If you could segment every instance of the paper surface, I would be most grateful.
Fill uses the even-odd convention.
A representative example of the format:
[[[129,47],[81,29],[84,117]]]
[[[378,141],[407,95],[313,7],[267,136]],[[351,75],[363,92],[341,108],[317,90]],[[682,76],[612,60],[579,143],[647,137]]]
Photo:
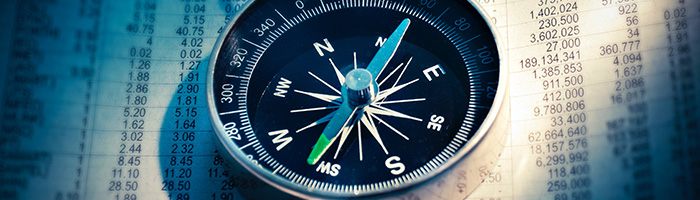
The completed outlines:
[[[143,1],[139,0],[111,1],[27,0],[4,2],[0,19],[0,64],[1,114],[0,149],[0,199],[236,199],[268,190],[261,181],[229,168],[218,154],[206,107],[205,84],[208,59],[214,44],[222,30],[245,1]],[[700,199],[700,82],[700,0],[478,0],[496,24],[506,55],[502,56],[509,71],[511,131],[507,145],[496,166],[468,199]],[[449,196],[434,194],[434,199],[463,199],[467,195]]]

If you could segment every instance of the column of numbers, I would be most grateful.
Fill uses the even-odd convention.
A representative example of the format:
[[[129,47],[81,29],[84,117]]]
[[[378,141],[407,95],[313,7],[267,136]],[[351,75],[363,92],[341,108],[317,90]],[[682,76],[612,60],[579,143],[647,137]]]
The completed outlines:
[[[670,153],[671,161],[678,169],[678,173],[672,175],[673,187],[678,188],[677,197],[689,199],[700,197],[699,185],[694,177],[698,176],[692,165],[700,160],[700,156],[694,153],[699,148],[700,140],[700,131],[698,126],[700,119],[698,113],[700,108],[699,103],[700,98],[697,93],[698,68],[696,62],[693,58],[692,32],[692,19],[694,14],[700,11],[692,7],[692,2],[684,0],[673,0],[671,6],[663,11],[664,28],[666,32],[666,41],[668,45],[665,50],[670,71],[672,100],[674,106],[673,129],[676,133],[671,136],[670,142],[672,147]]]
[[[205,78],[201,71],[207,68],[205,60],[209,52],[204,50],[205,32],[210,32],[205,27],[210,17],[206,15],[206,9],[213,9],[202,1],[187,1],[177,6],[180,10],[174,11],[183,15],[178,15],[179,19],[173,20],[178,23],[174,31],[178,44],[175,50],[179,64],[177,80],[178,84],[175,89],[174,101],[171,105],[172,116],[168,116],[172,119],[174,130],[171,134],[171,142],[168,141],[170,158],[168,164],[163,169],[163,190],[168,191],[170,199],[187,199],[194,198],[192,191],[193,183],[191,178],[198,170],[194,164],[202,161],[194,153],[201,153],[201,143],[205,140],[200,139],[204,133],[196,131],[208,126],[199,116],[206,112],[201,108],[205,101],[201,95],[204,90],[202,83]]]
[[[538,189],[535,194],[546,194],[554,199],[591,199],[590,184],[591,185],[588,147],[587,104],[585,97],[587,91],[584,87],[587,77],[583,75],[586,67],[582,59],[584,40],[580,23],[585,18],[579,14],[582,4],[578,1],[543,0],[528,2],[536,5],[527,5],[533,8],[527,12],[530,24],[534,25],[534,31],[527,34],[527,48],[538,49],[537,53],[531,52],[519,55],[525,57],[518,60],[516,70],[520,74],[519,78],[530,86],[526,96],[518,97],[534,100],[531,107],[517,107],[525,111],[520,115],[528,120],[526,124],[527,130],[513,130],[520,132],[526,131],[526,141],[516,141],[524,145],[516,148],[527,148],[526,157],[531,158],[529,163],[532,170],[537,170],[543,181],[541,186],[530,186]],[[524,41],[513,42],[522,44]],[[526,39],[520,35],[520,40]]]
[[[119,134],[119,142],[115,143],[118,156],[116,156],[116,163],[111,171],[111,178],[108,184],[108,191],[113,192],[115,200],[136,200],[139,189],[139,177],[141,177],[141,170],[140,166],[145,165],[145,161],[142,155],[144,136],[148,124],[147,120],[150,115],[148,107],[149,91],[149,82],[152,78],[150,73],[153,54],[153,35],[155,31],[154,25],[156,17],[155,13],[156,7],[155,3],[148,1],[136,1],[133,5],[134,9],[130,21],[125,28],[129,34],[133,35],[136,42],[126,49],[128,57],[125,64],[128,68],[127,73],[124,75],[127,81],[124,84],[123,91],[125,103],[121,111],[121,118],[122,130]]]

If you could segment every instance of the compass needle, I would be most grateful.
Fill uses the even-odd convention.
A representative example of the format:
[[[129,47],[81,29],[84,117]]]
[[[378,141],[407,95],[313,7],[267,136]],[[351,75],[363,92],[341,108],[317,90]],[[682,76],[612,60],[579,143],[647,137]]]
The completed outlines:
[[[394,55],[399,46],[410,23],[410,20],[407,18],[402,20],[402,21],[399,25],[380,48],[375,55],[368,65],[367,69],[373,76],[376,80],[390,60]]]
[[[333,142],[334,142],[338,135],[348,123],[352,116],[356,112],[357,108],[350,108],[349,104],[344,101],[344,102],[331,118],[329,122],[314,146],[307,160],[308,165],[313,165],[317,163],[320,158],[328,149]]]
[[[313,165],[317,163],[320,158],[337,137],[339,133],[338,132],[343,130],[358,109],[363,112],[364,104],[366,104],[374,98],[376,89],[372,89],[377,87],[376,78],[386,66],[396,51],[410,23],[410,19],[404,19],[396,28],[386,41],[380,48],[368,65],[367,69],[355,69],[345,75],[345,88],[350,88],[341,92],[343,97],[348,99],[343,101],[339,109],[334,115],[326,126],[313,148],[307,160],[308,164]],[[351,90],[350,94],[345,91]],[[335,64],[330,60],[335,68]]]
[[[486,20],[470,1],[455,0],[427,1],[364,0],[317,1],[253,0],[242,3],[242,9],[222,33],[211,59],[207,81],[208,99],[213,124],[225,152],[259,178],[280,190],[304,199],[395,198],[397,194],[431,194],[429,190],[438,189],[440,194],[460,194],[452,197],[464,199],[484,178],[478,174],[471,175],[465,184],[470,188],[432,187],[436,180],[442,180],[442,174],[452,174],[458,163],[468,163],[467,174],[484,170],[477,167],[491,166],[491,157],[500,153],[501,149],[489,149],[498,146],[481,140],[506,137],[504,133],[487,133],[496,119],[492,113],[501,110],[501,98],[507,96],[501,82],[501,55],[491,28],[492,20]]]

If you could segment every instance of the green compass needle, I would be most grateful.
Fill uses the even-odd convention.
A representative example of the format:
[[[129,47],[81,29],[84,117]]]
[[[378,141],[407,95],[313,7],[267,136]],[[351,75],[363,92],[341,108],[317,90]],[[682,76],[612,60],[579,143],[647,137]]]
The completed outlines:
[[[348,124],[356,112],[362,113],[365,106],[370,104],[375,99],[377,92],[377,87],[376,78],[386,66],[393,56],[397,49],[410,23],[410,19],[405,18],[398,26],[382,45],[368,65],[367,69],[357,69],[353,70],[346,75],[345,80],[341,93],[343,101],[339,108],[324,129],[321,135],[314,146],[307,160],[308,165],[315,165],[328,149],[335,140],[339,134]]]
[[[290,0],[252,0],[245,4],[239,17],[233,20],[221,35],[211,55],[207,80],[207,100],[213,126],[224,151],[257,177],[283,191],[303,199],[394,198],[406,193],[415,193],[430,199],[442,197],[454,190],[446,187],[435,193],[431,192],[444,174],[455,174],[463,163],[482,168],[493,166],[503,149],[510,119],[508,104],[508,74],[505,68],[496,29],[480,8],[460,0],[442,0],[434,9],[427,9],[423,1],[386,1],[362,0],[307,3],[297,0],[297,4],[285,3]],[[478,176],[464,183],[475,186],[483,182]],[[455,195],[466,196],[474,187],[469,187]]]
[[[317,163],[320,158],[328,149],[337,137],[342,128],[346,126],[358,108],[352,108],[346,100],[340,106],[327,125],[324,129],[322,134],[314,146],[307,160],[308,165],[313,165]]]

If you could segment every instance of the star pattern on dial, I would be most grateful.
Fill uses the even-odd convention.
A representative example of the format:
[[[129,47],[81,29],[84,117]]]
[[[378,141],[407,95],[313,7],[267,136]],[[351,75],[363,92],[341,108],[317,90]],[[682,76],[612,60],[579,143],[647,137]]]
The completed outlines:
[[[404,73],[412,61],[412,56],[405,63],[401,63],[396,67],[385,77],[378,84],[379,86],[384,85],[392,76],[396,78],[392,86],[385,90],[378,92],[376,98],[369,105],[364,108],[362,113],[358,113],[354,119],[346,126],[341,129],[340,134],[339,143],[335,151],[334,159],[337,159],[339,153],[345,142],[354,130],[356,130],[359,143],[359,160],[363,161],[362,126],[369,130],[370,134],[380,146],[385,154],[390,154],[387,149],[378,130],[378,125],[383,125],[404,139],[407,140],[411,139],[399,130],[382,119],[385,117],[392,117],[421,122],[422,119],[408,115],[398,111],[385,107],[385,105],[418,102],[425,101],[425,98],[400,99],[387,101],[390,96],[419,81],[419,79],[414,79],[405,83],[399,84]],[[328,88],[334,92],[333,94],[326,94],[317,92],[298,90],[294,90],[295,93],[301,94],[333,105],[298,109],[291,110],[290,113],[296,113],[317,111],[334,109],[332,112],[297,130],[296,134],[313,127],[329,122],[343,101],[339,88],[345,84],[345,77],[340,71],[332,59],[333,58],[329,58],[329,64],[335,73],[339,86],[335,87],[330,84],[310,71],[307,73],[320,84]],[[356,53],[353,53],[353,67],[357,69],[357,64]]]

